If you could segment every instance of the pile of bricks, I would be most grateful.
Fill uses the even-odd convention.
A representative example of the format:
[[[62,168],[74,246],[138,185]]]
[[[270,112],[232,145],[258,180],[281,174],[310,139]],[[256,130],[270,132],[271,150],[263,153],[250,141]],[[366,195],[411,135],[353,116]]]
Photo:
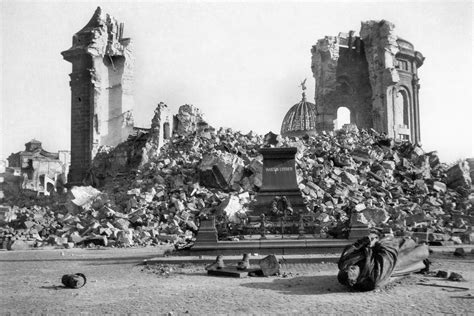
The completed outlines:
[[[347,126],[341,130],[298,139],[259,136],[252,132],[245,134],[226,129],[201,128],[183,135],[176,135],[153,154],[148,149],[146,162],[139,160],[148,139],[146,134],[137,135],[126,142],[97,156],[95,167],[91,172],[91,180],[99,189],[91,187],[75,187],[65,196],[51,196],[40,205],[32,198],[25,203],[25,198],[7,199],[7,204],[16,206],[4,208],[3,224],[0,229],[0,238],[8,248],[14,248],[21,241],[37,245],[51,244],[71,247],[80,245],[135,246],[155,245],[164,242],[174,242],[178,248],[188,247],[195,237],[201,219],[216,215],[218,227],[224,227],[238,223],[245,223],[247,214],[262,183],[262,157],[257,149],[265,146],[297,148],[296,162],[297,180],[307,206],[307,212],[315,217],[322,228],[320,238],[347,237],[344,233],[356,222],[400,235],[412,235],[428,242],[449,243],[474,243],[474,212],[468,163],[460,162],[450,166],[440,163],[435,152],[425,153],[420,147],[407,142],[396,142],[373,131],[360,131],[353,126]]]

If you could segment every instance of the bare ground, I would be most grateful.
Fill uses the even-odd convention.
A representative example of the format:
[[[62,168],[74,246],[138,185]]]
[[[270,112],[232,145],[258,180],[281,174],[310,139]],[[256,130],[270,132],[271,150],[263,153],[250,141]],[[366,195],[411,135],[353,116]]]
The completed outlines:
[[[336,282],[337,265],[333,263],[306,264],[283,264],[281,276],[262,278],[253,277],[240,279],[207,276],[202,265],[191,264],[142,266],[142,259],[155,257],[163,252],[163,248],[144,248],[140,249],[121,249],[89,250],[85,249],[0,252],[0,310],[2,314],[15,313],[77,314],[138,313],[179,315],[183,314],[200,315],[229,314],[364,314],[469,314],[474,312],[474,256],[470,254],[462,260],[450,255],[434,254],[432,269],[454,271],[462,274],[467,282],[455,282],[419,275],[415,275],[395,281],[385,288],[367,293],[351,292]],[[63,274],[81,272],[87,275],[88,283],[81,289],[63,289],[59,280]],[[446,288],[417,285],[421,282],[464,287],[470,289],[462,291]]]

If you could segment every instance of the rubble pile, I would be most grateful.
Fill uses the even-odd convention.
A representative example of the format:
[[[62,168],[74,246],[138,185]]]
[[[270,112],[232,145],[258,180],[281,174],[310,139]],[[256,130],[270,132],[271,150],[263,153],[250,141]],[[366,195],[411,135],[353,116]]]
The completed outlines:
[[[453,234],[460,237],[464,242],[473,242],[471,226],[474,222],[473,198],[469,199],[471,184],[469,177],[469,170],[463,162],[450,167],[440,163],[435,152],[425,153],[420,147],[407,142],[395,142],[380,135],[374,131],[359,131],[352,125],[331,135],[323,133],[314,138],[308,138],[297,154],[298,176],[298,183],[311,209],[315,212],[322,224],[329,223],[328,227],[340,227],[340,222],[346,222],[346,227],[356,223],[361,223],[400,235],[415,235],[426,241],[446,241],[451,239]],[[333,234],[340,236],[337,231]]]
[[[0,230],[0,237],[12,244],[17,240],[35,241],[37,245],[50,244],[69,246],[93,244],[123,246],[146,246],[168,241],[175,243],[178,248],[188,246],[195,236],[202,219],[212,215],[216,216],[218,229],[226,230],[235,223],[245,224],[255,196],[262,184],[262,157],[258,151],[262,146],[297,147],[296,163],[297,181],[307,205],[307,213],[312,215],[322,228],[320,237],[347,237],[348,228],[355,223],[364,224],[400,235],[413,235],[430,242],[474,242],[472,227],[474,216],[468,165],[463,162],[450,166],[440,163],[435,152],[425,153],[420,147],[407,142],[395,142],[374,131],[360,131],[352,125],[338,131],[299,138],[278,138],[270,145],[263,137],[252,132],[245,134],[227,129],[198,128],[183,135],[176,134],[144,163],[139,160],[141,149],[147,142],[147,134],[141,134],[98,156],[94,176],[101,179],[94,183],[99,187],[73,187],[67,196],[51,198],[40,207],[32,200],[25,204],[16,200],[8,210],[9,217]]]

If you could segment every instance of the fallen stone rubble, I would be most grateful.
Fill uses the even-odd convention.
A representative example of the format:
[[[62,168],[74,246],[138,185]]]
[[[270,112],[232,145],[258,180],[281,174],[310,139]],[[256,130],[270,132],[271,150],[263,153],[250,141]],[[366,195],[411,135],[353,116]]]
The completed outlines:
[[[474,243],[474,213],[469,164],[462,161],[450,167],[440,162],[435,152],[425,152],[418,146],[405,142],[395,142],[373,131],[360,131],[353,125],[337,131],[299,139],[277,137],[275,145],[265,144],[265,138],[252,132],[245,134],[227,129],[200,128],[175,136],[153,154],[146,133],[137,135],[113,149],[105,149],[97,156],[89,179],[98,189],[91,186],[74,187],[65,195],[38,198],[21,196],[6,198],[0,234],[3,246],[13,249],[50,244],[71,247],[83,245],[128,246],[143,246],[172,241],[179,248],[188,246],[195,238],[201,219],[215,214],[219,229],[229,229],[232,225],[245,223],[256,193],[262,184],[262,157],[257,150],[262,146],[297,147],[297,181],[307,203],[307,211],[322,228],[320,238],[346,238],[350,225],[357,222],[402,236],[411,235],[427,242],[445,244]],[[146,143],[146,162],[140,160]]]

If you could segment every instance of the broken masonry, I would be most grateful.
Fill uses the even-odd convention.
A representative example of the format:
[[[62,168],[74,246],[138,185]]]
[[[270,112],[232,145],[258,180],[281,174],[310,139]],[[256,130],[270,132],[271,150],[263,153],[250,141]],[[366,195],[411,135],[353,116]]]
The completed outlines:
[[[100,187],[75,186],[67,195],[54,197],[18,196],[7,196],[1,214],[0,238],[5,248],[16,249],[46,245],[77,247],[92,245],[121,246],[143,246],[171,242],[178,248],[191,246],[202,223],[208,218],[214,218],[214,227],[208,227],[209,238],[224,240],[246,238],[245,233],[260,234],[260,218],[256,223],[252,221],[252,206],[262,185],[263,159],[260,150],[265,138],[252,132],[245,134],[227,129],[201,129],[196,125],[189,135],[172,137],[145,163],[141,163],[142,150],[151,135],[144,133],[130,138],[108,152],[96,157],[93,165],[99,166],[93,171],[100,180]],[[346,238],[357,223],[397,236],[410,236],[432,244],[470,243],[474,242],[472,195],[468,190],[470,186],[469,171],[465,164],[450,166],[440,163],[435,152],[424,152],[419,146],[406,142],[391,140],[375,132],[348,127],[335,132],[324,132],[315,136],[300,138],[280,138],[277,144],[268,146],[297,148],[295,159],[296,183],[305,205],[302,215],[295,214],[295,221],[289,233],[306,235],[310,238]],[[282,231],[279,225],[271,226],[272,208],[266,212],[265,235]],[[255,230],[245,231],[249,224],[255,225]]]

